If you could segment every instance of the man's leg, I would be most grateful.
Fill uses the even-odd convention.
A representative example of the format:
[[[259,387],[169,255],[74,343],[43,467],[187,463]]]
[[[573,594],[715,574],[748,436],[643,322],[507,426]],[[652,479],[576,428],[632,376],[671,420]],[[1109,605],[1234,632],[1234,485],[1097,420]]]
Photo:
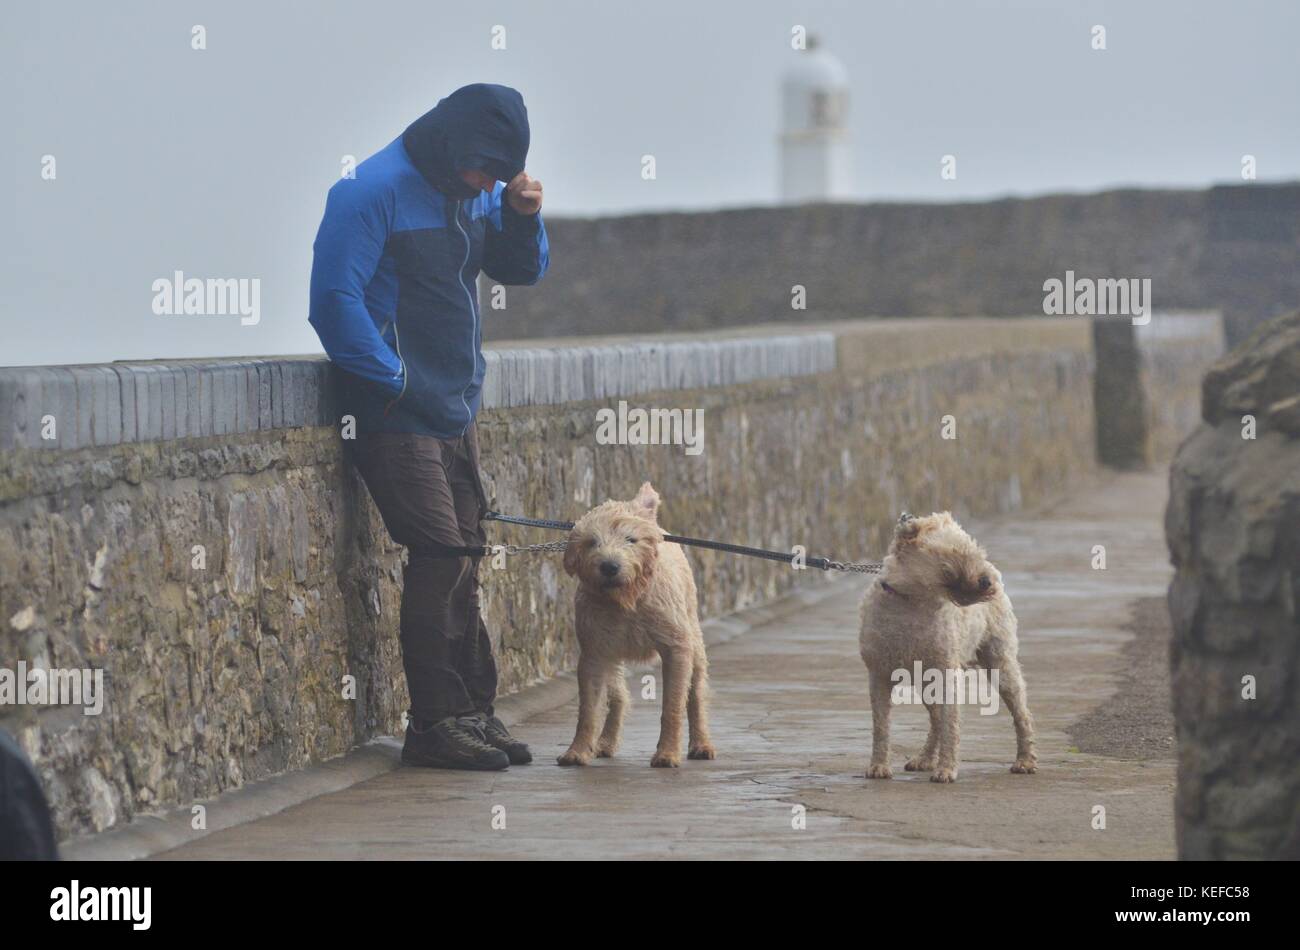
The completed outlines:
[[[498,676],[491,640],[480,612],[480,582],[475,574],[467,608],[468,622],[456,668],[477,711],[489,716],[493,715]]]
[[[467,621],[458,659],[457,670],[477,710],[491,716],[497,688],[497,670],[490,640],[480,612],[479,559],[475,558],[472,563],[467,584],[456,593],[464,599],[457,606]],[[478,464],[475,428],[472,424],[465,437],[456,444],[448,466],[448,473],[462,545],[481,546],[486,543],[486,535],[481,523],[487,504]]]
[[[400,626],[403,660],[411,702],[411,718],[404,758],[417,764],[499,769],[507,762],[484,742],[471,723],[457,721],[473,715],[479,706],[458,671],[469,621],[469,593],[473,587],[473,558],[448,551],[465,545],[449,475],[455,444],[425,436],[383,433],[359,439],[356,456],[358,468],[394,540],[408,548],[408,561],[405,567]]]
[[[481,615],[479,565],[476,557],[470,571],[470,584],[464,589],[466,626],[458,660],[457,671],[484,722],[487,742],[507,753],[512,764],[526,764],[533,758],[526,745],[510,736],[503,723],[493,715],[498,679],[498,673],[490,637]],[[479,468],[476,426],[472,425],[457,446],[448,469],[463,545],[480,547],[487,542],[481,521],[489,507]]]

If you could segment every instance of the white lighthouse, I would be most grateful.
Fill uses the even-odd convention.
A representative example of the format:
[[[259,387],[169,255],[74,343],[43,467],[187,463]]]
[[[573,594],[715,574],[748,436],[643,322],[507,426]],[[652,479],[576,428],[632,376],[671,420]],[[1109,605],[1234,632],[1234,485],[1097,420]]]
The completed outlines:
[[[850,155],[847,127],[849,90],[846,70],[838,59],[819,45],[814,37],[808,36],[806,49],[793,51],[794,63],[782,80],[781,198],[784,203],[794,203],[842,200],[850,196]]]

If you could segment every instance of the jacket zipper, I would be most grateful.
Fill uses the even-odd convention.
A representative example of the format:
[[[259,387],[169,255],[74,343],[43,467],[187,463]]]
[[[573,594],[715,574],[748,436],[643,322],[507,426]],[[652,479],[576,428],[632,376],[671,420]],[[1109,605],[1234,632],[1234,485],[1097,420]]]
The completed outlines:
[[[394,334],[395,347],[402,373],[402,386],[401,390],[397,396],[389,402],[384,411],[384,416],[387,416],[392,407],[396,405],[404,396],[407,388],[408,376],[400,350],[400,340],[395,319],[391,321]]]
[[[467,415],[467,421],[462,432],[462,436],[467,432],[473,417],[465,397],[469,387],[477,370],[477,350],[478,318],[476,305],[464,280],[464,269],[468,262],[471,251],[471,243],[467,232],[461,225],[460,218],[461,200],[455,200],[455,218],[456,224],[466,242],[465,258],[458,272],[458,279],[465,293],[470,307],[472,330],[470,353],[471,351],[472,365],[469,380],[462,392],[462,403],[465,407]]]

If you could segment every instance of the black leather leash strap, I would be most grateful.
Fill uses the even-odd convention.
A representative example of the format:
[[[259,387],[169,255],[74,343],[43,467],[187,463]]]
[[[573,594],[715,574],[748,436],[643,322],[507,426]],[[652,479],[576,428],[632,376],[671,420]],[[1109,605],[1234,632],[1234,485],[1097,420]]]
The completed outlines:
[[[573,522],[529,518],[521,516],[504,515],[490,509],[482,515],[483,520],[492,520],[519,525],[569,531],[575,526]]]
[[[717,541],[665,534],[665,541],[745,556],[788,563],[793,562],[794,556],[791,552],[775,551]],[[879,573],[881,565],[877,562],[847,563],[827,558],[807,556],[802,560],[806,566],[823,570],[836,570],[872,574]],[[495,511],[487,511],[482,519],[525,526],[567,531],[573,529],[574,523],[570,522],[505,515]]]

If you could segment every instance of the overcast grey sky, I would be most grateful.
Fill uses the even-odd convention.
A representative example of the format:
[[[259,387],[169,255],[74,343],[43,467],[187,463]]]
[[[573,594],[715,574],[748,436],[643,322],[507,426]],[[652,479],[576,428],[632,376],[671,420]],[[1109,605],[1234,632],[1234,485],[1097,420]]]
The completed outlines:
[[[790,27],[802,23],[845,63],[849,73],[856,193],[862,200],[961,200],[1129,185],[1191,187],[1239,180],[1242,154],[1255,155],[1260,180],[1300,179],[1300,4],[1286,0],[905,0],[827,3],[749,2],[431,2],[424,0],[187,3],[168,0],[51,3],[17,0],[6,5],[0,68],[10,93],[0,105],[14,185],[6,240],[0,364],[81,362],[131,358],[319,352],[305,313],[311,246],[327,191],[348,153],[362,159],[386,144],[448,91],[472,81],[506,82],[524,93],[533,125],[530,171],[545,182],[547,214],[580,215],[769,204],[776,200],[779,81],[791,60]],[[260,278],[261,323],[241,327],[238,318],[154,315],[152,282],[179,269],[194,277]],[[958,156],[958,180],[939,177],[944,153]],[[641,180],[640,158],[655,155],[658,179]],[[1106,26],[1107,50],[1091,49],[1092,25]],[[194,24],[207,30],[207,50],[190,49]],[[44,155],[55,156],[57,179],[41,180]],[[506,27],[506,50],[491,49],[491,29]]]

